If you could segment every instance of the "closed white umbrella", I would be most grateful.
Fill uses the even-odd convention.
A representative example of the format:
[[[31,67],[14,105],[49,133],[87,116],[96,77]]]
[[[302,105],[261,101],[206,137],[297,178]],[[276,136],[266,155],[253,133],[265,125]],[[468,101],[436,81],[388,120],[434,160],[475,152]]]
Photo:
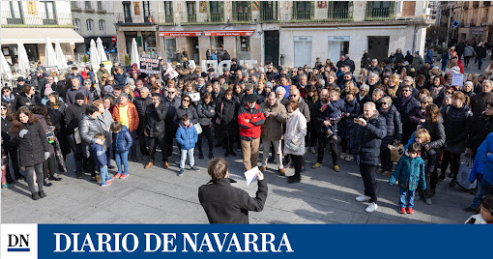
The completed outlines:
[[[132,40],[131,55],[130,59],[131,61],[131,65],[136,64],[137,64],[138,69],[140,69],[140,65],[138,49],[136,41],[134,37]]]
[[[106,61],[108,60],[102,43],[102,41],[98,36],[97,42],[96,40],[97,44],[97,50],[100,61]]]
[[[53,48],[52,44],[49,38],[47,38],[45,48],[45,66],[47,67],[51,67],[58,66],[56,57],[55,52]]]
[[[90,46],[90,62],[93,70],[96,71],[99,67],[99,65],[101,62],[97,53],[97,49],[96,44],[93,39],[92,41],[91,39]]]
[[[59,69],[63,69],[68,67],[66,59],[64,54],[63,53],[59,40],[56,40],[55,43],[55,53]]]
[[[4,55],[2,51],[0,51],[0,57],[1,75],[5,78],[10,78],[12,74],[12,72],[9,65],[6,60]]]
[[[30,71],[30,65],[26,50],[25,49],[22,40],[19,40],[18,43],[18,70],[19,74],[21,74],[25,76],[27,76]]]

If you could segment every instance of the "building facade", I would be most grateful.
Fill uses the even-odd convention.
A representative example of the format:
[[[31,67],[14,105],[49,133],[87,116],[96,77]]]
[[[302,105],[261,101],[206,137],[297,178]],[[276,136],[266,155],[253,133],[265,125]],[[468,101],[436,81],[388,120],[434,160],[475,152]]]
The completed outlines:
[[[17,44],[19,40],[22,40],[30,61],[39,61],[44,62],[46,39],[50,38],[53,44],[56,39],[60,41],[62,49],[67,58],[73,58],[75,45],[79,43],[83,43],[84,39],[73,30],[72,19],[72,15],[70,11],[70,3],[67,1],[1,1],[1,45],[2,51],[8,62],[15,63],[17,59]]]
[[[186,49],[189,58],[199,62],[206,59],[206,50],[222,52],[227,49],[231,56],[243,60],[257,60],[259,65],[269,61],[277,65],[288,67],[307,65],[312,66],[318,56],[323,61],[329,57],[335,64],[341,55],[348,54],[358,64],[365,49],[372,57],[381,58],[387,57],[398,48],[412,51],[417,50],[423,53],[427,26],[433,24],[428,7],[428,1],[417,2],[411,1],[398,2],[388,1],[376,1],[372,2],[360,1],[335,2],[325,1],[188,1],[143,2],[115,2],[115,14],[122,13],[122,19],[117,19],[118,47],[120,58],[128,51],[128,45],[132,37],[137,37],[140,51],[153,50],[165,60],[175,62],[177,50]]]
[[[92,40],[96,41],[98,37],[103,41],[103,45],[107,51],[111,50],[115,51],[116,43],[112,42],[112,37],[116,35],[115,19],[113,9],[113,3],[109,1],[70,1],[70,9],[72,14],[74,30],[84,38],[84,43],[76,44],[76,53],[86,53],[90,48],[90,41]]]
[[[478,42],[483,41],[493,42],[493,8],[491,5],[491,1],[459,1],[455,2],[451,2],[453,5],[453,14],[452,19],[461,22],[458,28],[454,30],[453,36],[459,41],[474,41]]]

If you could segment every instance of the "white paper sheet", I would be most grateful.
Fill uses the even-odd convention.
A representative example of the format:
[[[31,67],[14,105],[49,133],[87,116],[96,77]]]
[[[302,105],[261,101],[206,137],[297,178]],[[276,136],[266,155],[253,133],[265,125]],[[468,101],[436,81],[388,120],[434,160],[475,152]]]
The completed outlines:
[[[258,167],[257,166],[249,170],[244,173],[246,180],[247,185],[249,185],[255,181],[257,180],[257,174],[259,171]]]
[[[460,74],[452,73],[453,77],[452,78],[452,85],[454,86],[459,85],[457,86],[462,86],[463,84],[463,74]]]

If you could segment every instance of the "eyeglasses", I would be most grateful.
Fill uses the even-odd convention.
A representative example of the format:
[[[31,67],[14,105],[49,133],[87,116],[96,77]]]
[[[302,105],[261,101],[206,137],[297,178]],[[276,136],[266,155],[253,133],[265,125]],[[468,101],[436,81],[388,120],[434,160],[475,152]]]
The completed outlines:
[[[191,102],[189,100],[185,99],[184,98],[183,102]]]
[[[1,92],[5,93],[6,92],[10,92],[10,90],[4,90]]]
[[[175,92],[168,92],[168,94],[175,94]]]
[[[402,90],[402,92],[410,92],[410,90]]]
[[[288,95],[291,97],[297,97],[297,95]]]
[[[84,83],[84,85],[91,85],[91,83]]]

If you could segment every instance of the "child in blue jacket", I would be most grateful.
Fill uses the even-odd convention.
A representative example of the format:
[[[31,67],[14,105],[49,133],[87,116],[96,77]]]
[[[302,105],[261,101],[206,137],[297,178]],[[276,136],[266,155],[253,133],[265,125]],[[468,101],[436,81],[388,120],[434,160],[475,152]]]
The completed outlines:
[[[94,137],[101,140],[101,144],[95,143],[91,144],[90,148],[96,164],[100,169],[101,185],[103,187],[105,187],[111,185],[114,178],[109,176],[108,171],[107,162],[108,162],[104,145],[105,139],[106,141],[104,134],[100,133],[96,133]]]
[[[116,121],[111,124],[110,128],[113,133],[112,136],[113,140],[112,147],[115,152],[115,159],[117,164],[118,172],[115,176],[115,178],[124,179],[128,177],[129,173],[128,168],[128,154],[131,147],[133,143],[133,140],[129,131],[127,127]],[[124,172],[122,166],[122,162],[124,167]]]
[[[425,165],[424,161],[420,156],[421,146],[417,143],[413,143],[409,145],[408,150],[401,158],[393,174],[389,180],[389,184],[392,185],[398,180],[400,188],[399,193],[399,212],[402,214],[406,214],[406,206],[407,208],[407,213],[413,214],[414,199],[416,190],[419,186],[422,190],[426,190],[425,171]]]
[[[195,166],[194,159],[194,155],[193,151],[198,139],[198,135],[195,127],[191,124],[189,116],[186,114],[182,116],[180,124],[178,129],[176,133],[176,139],[181,149],[181,154],[180,171],[178,176],[182,176],[184,173],[186,159],[188,154],[190,165],[192,170],[199,171],[199,169]]]

